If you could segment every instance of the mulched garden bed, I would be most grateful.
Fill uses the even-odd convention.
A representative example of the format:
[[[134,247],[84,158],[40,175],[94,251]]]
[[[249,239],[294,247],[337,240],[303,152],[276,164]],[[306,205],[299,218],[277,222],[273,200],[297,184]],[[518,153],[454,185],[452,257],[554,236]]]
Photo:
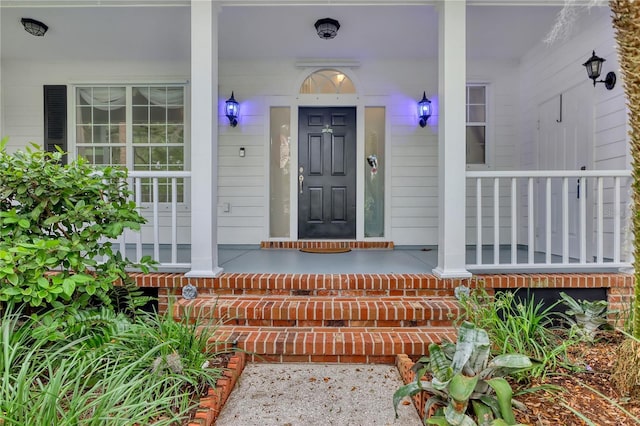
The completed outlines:
[[[582,343],[569,349],[571,360],[574,364],[585,367],[586,371],[578,372],[563,370],[542,380],[533,381],[530,386],[551,385],[561,386],[565,390],[558,393],[542,392],[518,396],[518,400],[526,404],[529,412],[516,412],[516,418],[521,423],[535,425],[585,425],[590,424],[570,410],[575,410],[594,424],[623,426],[640,424],[606,399],[608,398],[614,401],[637,418],[640,418],[640,400],[619,394],[611,382],[611,374],[614,368],[618,348],[624,339],[620,333],[601,332],[594,344]]]
[[[528,425],[543,426],[551,426],[610,425],[623,426],[640,424],[640,398],[634,398],[624,395],[620,395],[611,382],[611,374],[614,368],[618,349],[624,338],[621,334],[610,332],[601,332],[594,343],[581,343],[569,349],[569,355],[572,363],[583,368],[576,371],[561,369],[543,379],[535,379],[527,385],[512,384],[514,394],[521,390],[539,386],[543,387],[561,387],[559,391],[543,390],[514,397],[528,407],[526,411],[515,410],[517,422]],[[408,371],[414,362],[403,354],[397,357],[397,366],[404,381],[413,380],[413,372]],[[421,406],[428,396],[415,395],[413,401],[420,414],[422,410]],[[610,400],[623,407],[618,409]]]

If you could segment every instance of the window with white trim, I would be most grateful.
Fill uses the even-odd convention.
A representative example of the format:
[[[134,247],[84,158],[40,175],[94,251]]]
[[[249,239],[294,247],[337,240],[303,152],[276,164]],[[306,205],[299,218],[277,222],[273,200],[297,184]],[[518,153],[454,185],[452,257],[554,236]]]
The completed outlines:
[[[487,164],[487,84],[467,84],[466,89],[466,161],[468,165],[483,165]]]
[[[185,171],[186,146],[188,142],[185,137],[185,85],[114,85],[112,86],[75,86],[75,147],[77,156],[85,158],[92,164],[99,165],[124,166],[131,171]],[[159,178],[159,202],[171,202],[171,178]],[[151,179],[144,179],[142,183],[143,201],[150,201],[152,192]],[[184,179],[178,179],[178,201],[184,202]]]

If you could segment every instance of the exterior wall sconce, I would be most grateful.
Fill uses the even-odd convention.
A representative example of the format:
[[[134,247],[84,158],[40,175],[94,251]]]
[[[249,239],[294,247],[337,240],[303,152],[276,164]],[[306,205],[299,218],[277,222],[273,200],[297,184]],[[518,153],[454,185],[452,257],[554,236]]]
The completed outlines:
[[[236,127],[238,123],[239,107],[239,103],[235,100],[233,90],[231,97],[226,101],[225,106],[226,116],[229,120],[231,127]]]
[[[423,92],[423,97],[418,103],[418,110],[419,122],[420,126],[424,128],[426,126],[428,118],[431,116],[431,102],[426,96],[426,92]]]
[[[612,90],[614,88],[616,81],[616,76],[614,72],[607,73],[605,80],[601,80],[597,81],[597,78],[600,77],[602,67],[602,63],[606,60],[595,55],[595,51],[593,51],[592,56],[582,65],[586,67],[587,73],[589,78],[593,80],[593,84],[595,88],[596,83],[605,83],[605,87],[609,90]]]
[[[318,35],[321,39],[328,40],[335,38],[340,27],[339,21],[329,18],[324,18],[316,21],[314,25],[316,29]]]
[[[25,30],[26,31],[33,36],[42,37],[44,36],[48,29],[48,26],[41,22],[30,18],[21,18],[21,22]]]

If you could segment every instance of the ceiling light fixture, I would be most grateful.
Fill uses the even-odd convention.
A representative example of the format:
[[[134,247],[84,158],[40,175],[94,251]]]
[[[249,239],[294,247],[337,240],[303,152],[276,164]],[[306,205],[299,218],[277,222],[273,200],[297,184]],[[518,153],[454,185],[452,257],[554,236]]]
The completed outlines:
[[[316,21],[315,26],[318,35],[321,39],[328,40],[335,38],[340,27],[339,21],[329,18],[324,18]]]
[[[30,18],[21,18],[21,22],[24,27],[25,31],[34,36],[40,37],[44,36],[48,29],[48,26],[41,22]]]

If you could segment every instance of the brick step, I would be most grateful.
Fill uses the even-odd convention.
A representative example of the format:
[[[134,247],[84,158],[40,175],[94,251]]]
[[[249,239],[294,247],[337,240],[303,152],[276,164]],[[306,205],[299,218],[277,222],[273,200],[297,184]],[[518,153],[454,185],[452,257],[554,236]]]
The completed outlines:
[[[234,274],[224,274],[214,281],[201,286],[196,282],[192,283],[200,289],[218,294],[316,296],[451,296],[456,286],[461,284],[461,280],[442,280],[432,275],[422,274],[244,274],[236,273]]]
[[[224,325],[216,329],[210,343],[217,345],[214,350],[228,349],[234,347],[248,352],[250,360],[256,362],[324,362],[361,363],[393,363],[397,354],[406,354],[410,356],[419,356],[428,353],[429,343],[439,343],[444,340],[455,341],[457,331],[452,327],[416,327],[412,328],[390,327],[351,327],[347,328],[337,327],[257,327]]]
[[[456,300],[450,297],[432,298],[408,297],[391,297],[383,298],[375,297],[347,298],[284,296],[226,296],[214,297],[210,296],[189,300],[180,300],[174,307],[174,317],[179,318],[187,314],[191,317],[223,319],[226,324],[257,326],[295,326],[316,327],[320,326],[337,327],[388,327],[449,326],[459,313],[459,306]]]

